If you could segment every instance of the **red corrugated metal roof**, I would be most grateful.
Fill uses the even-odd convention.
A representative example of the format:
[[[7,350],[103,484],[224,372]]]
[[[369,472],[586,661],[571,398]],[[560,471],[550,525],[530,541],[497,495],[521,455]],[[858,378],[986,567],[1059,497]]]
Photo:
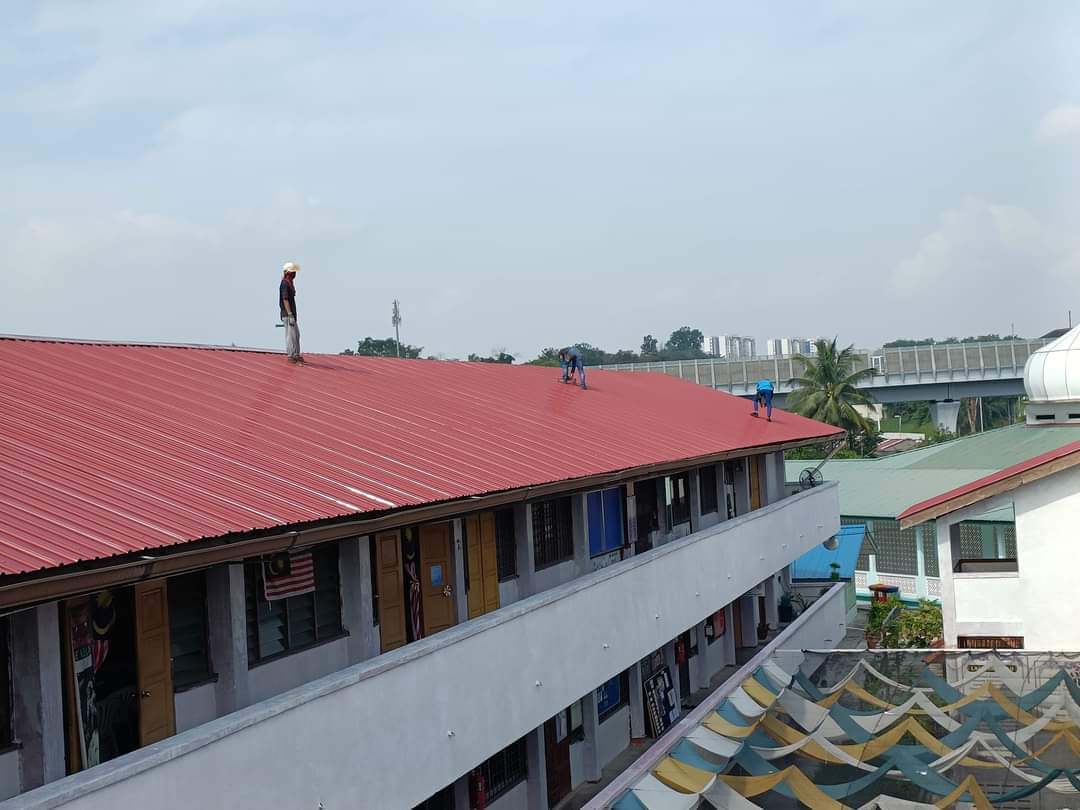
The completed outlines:
[[[1079,440],[1023,461],[936,496],[920,502],[908,508],[898,516],[897,521],[903,521],[922,512],[945,504],[963,496],[976,492],[989,486],[1037,468],[1054,460],[1080,452],[1080,440]],[[1076,463],[1080,463],[1079,457]]]
[[[557,384],[557,368],[309,354],[306,367],[290,366],[280,354],[222,349],[0,339],[0,398],[6,423],[0,437],[3,476],[0,573],[18,573],[240,532],[465,497],[734,450],[834,435],[834,428],[778,410],[772,423],[750,417],[748,402],[664,375],[590,371],[588,391]]]

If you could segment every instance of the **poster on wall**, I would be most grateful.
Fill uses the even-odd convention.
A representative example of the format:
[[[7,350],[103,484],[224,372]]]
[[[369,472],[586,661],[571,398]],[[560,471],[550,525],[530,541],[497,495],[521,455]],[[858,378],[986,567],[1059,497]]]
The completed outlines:
[[[100,763],[100,740],[95,684],[95,670],[93,656],[93,602],[89,599],[68,605],[68,628],[71,651],[79,745],[83,766],[92,767]]]
[[[679,718],[674,687],[669,669],[665,666],[643,683],[650,737],[659,737],[669,729]]]

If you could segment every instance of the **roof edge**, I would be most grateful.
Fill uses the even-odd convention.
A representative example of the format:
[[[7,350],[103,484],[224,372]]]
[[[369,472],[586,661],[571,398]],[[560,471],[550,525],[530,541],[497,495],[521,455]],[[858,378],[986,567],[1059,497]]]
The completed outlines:
[[[227,345],[167,342],[112,339],[94,339],[0,333],[0,340],[19,342],[46,343],[100,346],[148,348],[170,348],[195,350],[228,351],[264,354],[284,354],[283,350],[255,347]]]

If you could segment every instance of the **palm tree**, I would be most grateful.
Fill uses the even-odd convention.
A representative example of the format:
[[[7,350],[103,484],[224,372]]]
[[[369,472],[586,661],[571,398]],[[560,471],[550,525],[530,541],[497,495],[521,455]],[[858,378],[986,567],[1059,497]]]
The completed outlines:
[[[855,434],[872,434],[876,432],[873,423],[857,411],[854,405],[870,405],[874,399],[857,385],[874,374],[873,368],[855,369],[856,358],[852,346],[839,350],[835,338],[830,341],[819,339],[816,343],[816,357],[795,356],[805,365],[801,376],[792,381],[797,387],[788,400],[791,410],[804,416],[843,428],[849,435],[849,443]]]

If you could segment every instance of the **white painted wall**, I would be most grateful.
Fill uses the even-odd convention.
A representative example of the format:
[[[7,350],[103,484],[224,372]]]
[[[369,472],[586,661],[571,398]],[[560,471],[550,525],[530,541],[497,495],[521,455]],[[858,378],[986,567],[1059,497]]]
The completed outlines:
[[[953,647],[960,635],[1021,635],[1028,650],[1080,650],[1080,627],[1075,620],[1076,576],[1076,528],[1080,523],[1080,469],[1073,468],[1025,485],[1013,491],[964,509],[938,520],[938,544],[946,644]],[[954,574],[948,526],[1012,502],[1016,521],[1018,573],[986,574]]]
[[[605,767],[630,745],[630,720],[629,705],[622,707],[611,715],[600,722],[597,746],[599,764],[601,768]]]
[[[528,807],[527,798],[527,781],[523,781],[491,803],[487,805],[488,810],[524,810]]]
[[[838,489],[830,483],[583,577],[575,581],[226,716],[156,745],[19,797],[20,807],[44,808],[62,796],[73,810],[152,806],[163,809],[226,805],[237,810],[272,807],[410,807],[430,796],[559,711],[839,530]],[[345,655],[343,640],[252,670],[252,687],[258,695],[339,665]],[[294,768],[295,751],[304,751],[304,768]]]
[[[250,699],[254,704],[347,667],[348,661],[347,638],[343,637],[266,663],[258,664],[249,670],[248,684]]]
[[[811,667],[820,665],[820,657],[808,656],[803,660],[802,650],[826,650],[835,649],[845,636],[847,629],[847,610],[843,583],[838,583],[825,595],[812,604],[807,611],[785,630],[780,648],[775,654],[776,662],[787,671],[793,673],[800,665]]]
[[[181,732],[214,719],[218,716],[216,696],[218,687],[214,681],[182,691],[175,694],[175,716],[177,732]]]
[[[20,749],[12,749],[0,754],[0,799],[6,799],[18,795],[21,790],[20,767]]]

